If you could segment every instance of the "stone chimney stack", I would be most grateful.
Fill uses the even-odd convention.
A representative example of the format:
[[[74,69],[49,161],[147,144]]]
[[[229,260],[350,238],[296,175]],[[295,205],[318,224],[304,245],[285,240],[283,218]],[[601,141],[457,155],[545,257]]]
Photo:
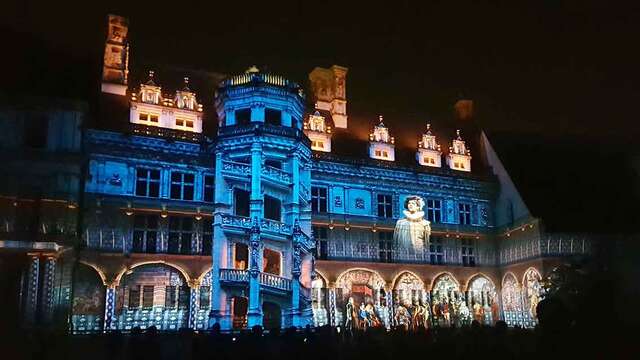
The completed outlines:
[[[466,99],[460,99],[455,103],[454,108],[455,116],[456,120],[465,121],[472,120],[473,116],[473,101]]]
[[[129,52],[128,35],[128,19],[120,16],[110,14],[108,17],[108,26],[104,54],[104,58],[102,76],[102,83],[101,92],[125,96],[127,89]]]
[[[347,103],[346,96],[346,76],[349,68],[336,65],[332,65],[329,69],[317,67],[309,74],[309,78],[314,96],[315,106],[317,109],[330,112],[335,128],[347,128],[348,119],[346,108]]]

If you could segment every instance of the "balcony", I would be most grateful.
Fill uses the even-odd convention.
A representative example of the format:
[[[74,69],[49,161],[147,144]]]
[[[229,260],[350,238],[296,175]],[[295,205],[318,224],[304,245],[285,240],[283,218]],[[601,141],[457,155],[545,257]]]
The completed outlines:
[[[264,165],[261,172],[262,176],[270,180],[286,184],[288,185],[292,182],[291,175],[284,171],[271,166]]]
[[[283,277],[268,273],[261,272],[259,275],[259,279],[261,288],[265,289],[281,291],[287,292],[291,291],[291,280]],[[232,285],[248,285],[250,276],[249,271],[250,270],[229,269],[220,269],[220,281]]]
[[[227,160],[223,160],[222,168],[222,172],[228,175],[233,175],[238,176],[245,179],[251,175],[251,165],[249,164],[231,161]]]
[[[264,218],[260,220],[260,227],[261,231],[273,233],[286,236],[291,235],[292,230],[292,226],[284,223]],[[222,214],[222,222],[223,228],[236,228],[243,229],[247,230],[251,228],[252,224],[251,218],[241,216],[226,214]]]

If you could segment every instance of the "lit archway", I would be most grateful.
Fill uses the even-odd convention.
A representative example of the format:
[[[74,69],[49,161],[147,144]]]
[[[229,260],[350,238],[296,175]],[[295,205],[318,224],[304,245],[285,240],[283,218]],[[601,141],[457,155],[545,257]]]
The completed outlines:
[[[468,302],[472,313],[473,319],[480,323],[491,324],[499,319],[499,306],[497,296],[497,292],[494,284],[489,278],[482,274],[477,274],[471,278],[468,284],[467,289]]]
[[[379,273],[370,269],[360,268],[354,268],[346,271],[339,275],[336,284],[336,323],[344,326],[348,328],[357,328],[378,327],[385,326],[387,322],[384,318],[388,316],[389,312],[387,306],[387,301],[383,300],[387,295],[386,283]]]
[[[77,333],[99,331],[103,329],[104,318],[105,292],[105,287],[106,279],[103,273],[98,270],[97,267],[80,262],[80,266],[78,266],[74,275],[73,285],[72,314],[72,332]]]

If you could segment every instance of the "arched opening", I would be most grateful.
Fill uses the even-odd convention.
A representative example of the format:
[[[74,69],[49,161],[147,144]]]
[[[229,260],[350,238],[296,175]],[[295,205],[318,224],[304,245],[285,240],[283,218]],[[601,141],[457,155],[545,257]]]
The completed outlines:
[[[512,273],[508,273],[503,277],[502,290],[502,299],[504,319],[509,326],[513,326],[517,325],[524,326],[524,320],[522,312],[522,304],[520,290],[516,277]]]
[[[523,279],[523,309],[525,313],[525,326],[534,327],[537,323],[537,306],[543,296],[542,288],[540,283],[542,279],[540,273],[534,268],[529,268],[525,273]]]
[[[499,319],[499,308],[496,290],[494,284],[484,276],[480,275],[474,278],[469,284],[467,293],[468,305],[472,312],[473,319],[483,324],[491,325],[492,324]]]
[[[241,329],[246,328],[247,324],[248,298],[240,296],[232,297],[232,329]]]
[[[88,265],[80,263],[77,268],[74,278],[73,286],[72,317],[72,332],[77,333],[95,331],[99,331],[103,329],[104,317],[105,293],[106,289],[98,273]]]
[[[195,325],[196,329],[206,329],[208,326],[208,316],[211,309],[211,270],[208,270],[202,277],[201,283],[198,292],[198,308],[196,312]]]
[[[380,327],[386,325],[385,316],[388,320],[389,311],[387,306],[390,302],[389,296],[390,294],[384,291],[385,286],[385,282],[378,273],[370,270],[362,269],[354,269],[346,272],[340,275],[336,283],[336,323],[343,326],[348,329],[357,328],[362,329],[366,329],[370,327]]]
[[[446,327],[453,325],[460,326],[470,322],[470,312],[464,296],[460,291],[459,284],[452,275],[446,273],[441,275],[435,280],[432,288],[431,297],[432,303],[431,307],[432,311],[432,322],[434,325]]]
[[[190,299],[190,289],[183,275],[177,269],[163,264],[146,264],[134,268],[126,272],[120,281],[120,285],[117,289],[116,312],[117,322],[115,326],[119,329],[129,330],[137,326],[143,329],[153,326],[161,330],[174,330],[188,326]]]
[[[273,329],[281,329],[281,309],[279,305],[271,302],[264,302],[262,307],[263,315],[263,327],[270,330]]]
[[[327,303],[328,304],[326,284],[324,280],[321,276],[316,276],[316,278],[312,281],[311,288],[312,310],[313,314],[314,326],[318,327],[323,326],[329,324]]]
[[[415,330],[428,327],[428,311],[429,305],[423,281],[419,279],[416,275],[410,272],[403,272],[395,280],[393,292],[394,316],[393,323],[397,326],[404,328],[406,330],[410,329]]]

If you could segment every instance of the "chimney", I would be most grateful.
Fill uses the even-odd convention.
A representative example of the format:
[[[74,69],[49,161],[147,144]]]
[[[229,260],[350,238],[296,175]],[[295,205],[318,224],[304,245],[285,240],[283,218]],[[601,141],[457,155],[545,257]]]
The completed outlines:
[[[346,97],[346,76],[349,69],[335,64],[330,69],[317,67],[309,74],[309,78],[314,97],[315,105],[316,109],[324,110],[330,112],[335,128],[347,128],[347,121],[348,119],[346,109],[347,102]]]
[[[473,117],[473,100],[461,99],[455,103],[454,108],[455,116],[456,120],[465,121],[470,121]]]
[[[102,92],[118,95],[126,96],[128,75],[129,46],[128,41],[128,19],[120,16],[110,14],[108,17],[108,26],[105,44],[104,57],[102,76]]]

